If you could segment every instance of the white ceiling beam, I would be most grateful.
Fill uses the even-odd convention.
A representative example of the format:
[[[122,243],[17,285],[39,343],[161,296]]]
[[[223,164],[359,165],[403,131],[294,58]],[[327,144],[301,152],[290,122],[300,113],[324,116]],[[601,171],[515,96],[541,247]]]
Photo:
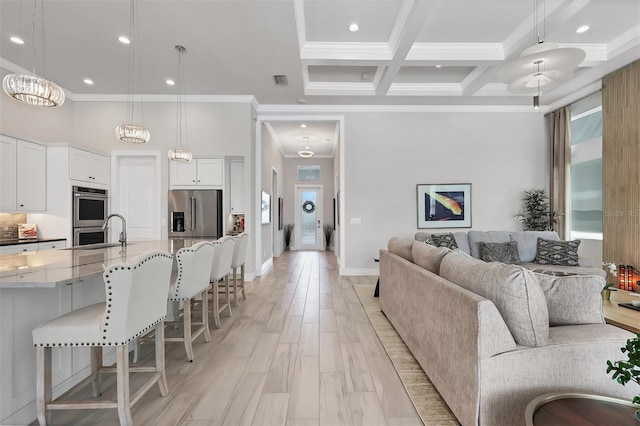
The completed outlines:
[[[392,53],[388,43],[384,42],[356,42],[352,43],[336,42],[307,42],[301,50],[300,55],[303,62],[307,60],[378,60],[392,60]]]
[[[396,20],[396,25],[392,31],[393,53],[393,60],[386,68],[380,82],[377,87],[377,94],[381,95],[385,95],[395,80],[400,69],[403,66],[405,59],[413,46],[422,28],[439,1],[425,0],[418,0],[413,2],[404,4],[402,9],[403,19]]]
[[[504,51],[501,43],[414,43],[406,57],[406,61],[429,61],[435,63],[440,63],[450,61],[500,61],[504,60]]]
[[[377,93],[372,82],[347,83],[345,82],[310,82],[306,84],[304,89],[305,95],[333,95],[337,96],[344,95],[373,96]]]
[[[640,25],[637,25],[624,33],[607,44],[607,59],[612,59],[619,55],[623,54],[628,51],[634,49],[638,52],[638,47],[640,44]]]
[[[462,89],[460,83],[392,83],[387,92],[387,96],[460,96],[462,93]]]

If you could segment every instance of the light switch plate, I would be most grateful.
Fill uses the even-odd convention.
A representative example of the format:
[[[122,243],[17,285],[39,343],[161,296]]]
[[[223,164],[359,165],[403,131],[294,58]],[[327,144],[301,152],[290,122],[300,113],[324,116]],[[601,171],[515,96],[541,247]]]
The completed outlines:
[[[361,218],[350,218],[350,224],[361,224]]]

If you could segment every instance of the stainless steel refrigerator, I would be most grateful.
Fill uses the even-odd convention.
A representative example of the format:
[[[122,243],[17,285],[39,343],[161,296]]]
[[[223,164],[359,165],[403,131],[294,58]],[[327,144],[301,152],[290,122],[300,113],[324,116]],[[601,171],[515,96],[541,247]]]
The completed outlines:
[[[168,233],[169,237],[209,237],[213,239],[219,238],[223,235],[222,216],[222,190],[170,190],[168,195],[169,231]]]

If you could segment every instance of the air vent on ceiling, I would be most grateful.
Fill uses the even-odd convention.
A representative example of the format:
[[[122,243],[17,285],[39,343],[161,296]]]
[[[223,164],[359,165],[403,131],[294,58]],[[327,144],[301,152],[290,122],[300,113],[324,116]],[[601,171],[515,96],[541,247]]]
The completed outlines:
[[[275,84],[278,85],[284,85],[284,86],[288,85],[288,79],[286,75],[274,75]]]

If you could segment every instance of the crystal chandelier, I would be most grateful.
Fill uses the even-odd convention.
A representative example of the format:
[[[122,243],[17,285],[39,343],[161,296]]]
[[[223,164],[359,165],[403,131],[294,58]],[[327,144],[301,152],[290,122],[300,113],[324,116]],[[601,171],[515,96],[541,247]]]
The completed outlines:
[[[2,84],[5,93],[16,100],[32,106],[45,107],[56,107],[62,105],[65,100],[65,94],[63,89],[55,83],[44,78],[40,77],[35,74],[35,59],[36,55],[35,42],[35,28],[37,5],[37,1],[34,0],[34,7],[32,17],[32,30],[33,66],[31,75],[25,74],[9,74],[4,77]],[[43,45],[44,47],[44,29],[42,32]],[[45,5],[41,5],[42,12]],[[42,20],[44,23],[44,15]]]
[[[131,42],[129,60],[129,100],[127,106],[127,113],[128,123],[133,123],[134,119],[134,105],[135,107],[134,97],[135,53],[137,46],[136,40],[135,21],[136,23],[134,0],[130,0],[130,13],[129,34]],[[115,136],[120,140],[127,143],[142,144],[147,143],[150,139],[150,131],[143,127],[133,124],[119,124],[115,130]],[[143,116],[142,109],[142,102],[140,102],[141,120]]]
[[[184,115],[185,127],[185,146],[186,144],[186,110],[183,115],[184,70],[182,59],[182,56],[186,50],[182,45],[176,45],[175,49],[178,53],[178,74],[177,83],[178,87],[177,108],[177,138],[179,142],[179,148],[173,148],[168,151],[168,157],[171,161],[182,162],[189,162],[192,158],[192,154],[188,149],[183,148],[182,125],[183,117]]]

